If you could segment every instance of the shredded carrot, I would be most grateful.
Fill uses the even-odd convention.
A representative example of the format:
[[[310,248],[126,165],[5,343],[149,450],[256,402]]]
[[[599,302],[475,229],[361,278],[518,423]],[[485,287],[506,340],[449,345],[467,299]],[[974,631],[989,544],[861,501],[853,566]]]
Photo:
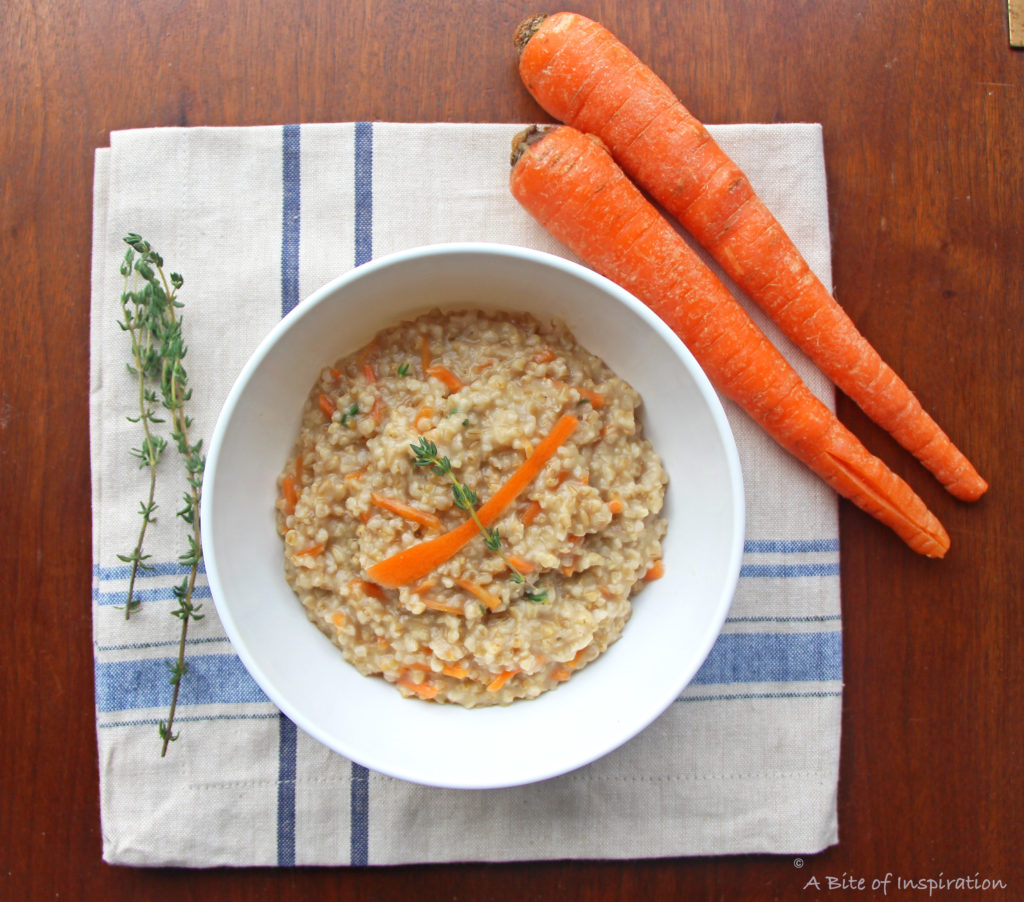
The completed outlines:
[[[386,649],[390,646],[390,642],[383,636],[376,636],[376,642],[377,646],[382,650]]]
[[[446,664],[442,666],[442,673],[456,679],[464,679],[467,675],[465,668],[457,664]]]
[[[534,353],[531,359],[534,363],[541,364],[549,362],[555,359],[555,354],[553,350],[549,348],[544,348]]]
[[[439,689],[427,683],[418,683],[406,676],[402,676],[396,681],[398,685],[403,687],[425,700],[431,700],[437,696]]]
[[[326,548],[326,543],[320,543],[311,546],[299,551],[295,552],[295,556],[316,556],[322,554]]]
[[[664,576],[665,572],[664,564],[662,560],[656,560],[651,565],[644,575],[643,580],[647,582],[654,581]]]
[[[326,419],[331,420],[337,408],[335,402],[325,394],[321,393],[318,399],[318,404]]]
[[[608,506],[610,512],[613,516],[622,512],[625,506],[623,501],[619,498],[615,497],[609,501]]]
[[[346,620],[345,614],[341,611],[337,611],[333,613],[331,620],[337,628],[343,628],[345,624]]]
[[[361,469],[359,470],[353,471],[345,475],[345,481],[356,481],[360,479],[366,475],[366,469]]]
[[[571,675],[571,670],[563,664],[558,664],[551,670],[550,674],[551,678],[557,681],[565,681],[569,679]]]
[[[427,370],[427,375],[438,379],[453,393],[459,391],[463,386],[463,382],[448,368],[439,364],[430,366]]]
[[[513,554],[507,554],[505,559],[523,574],[534,572],[535,568],[534,564],[530,561],[520,556]]]
[[[488,692],[497,692],[506,685],[508,681],[520,671],[520,668],[513,668],[500,673],[490,682],[486,688]]]
[[[379,599],[386,600],[387,595],[383,588],[376,584],[366,580],[356,578],[350,581],[348,585],[350,589]]]
[[[430,368],[432,360],[432,354],[428,335],[424,332],[420,337],[421,362],[424,378],[428,377],[428,371]]]
[[[543,131],[531,129],[517,137],[511,183],[513,195],[546,228],[587,263],[640,298],[681,337],[718,390],[736,402],[777,441],[842,494],[897,532],[915,551],[941,558],[949,548],[949,534],[913,490],[865,447],[811,391],[731,293],[676,230],[625,175],[598,139],[564,125]]]
[[[284,513],[289,515],[294,513],[298,497],[295,486],[295,480],[293,476],[289,475],[285,475],[281,481],[282,496],[284,504]]]
[[[413,423],[414,428],[421,432],[425,431],[426,428],[429,428],[429,423],[425,426],[421,426],[421,421],[432,418],[435,412],[432,406],[427,405],[420,408],[415,417]]]
[[[442,526],[440,518],[434,513],[422,510],[393,497],[383,495],[372,491],[370,497],[372,503],[381,508],[430,529],[440,530]]]
[[[436,580],[432,579],[425,579],[410,590],[415,594],[421,594],[433,588],[436,584]]]
[[[475,597],[489,609],[493,611],[500,607],[502,602],[500,598],[485,588],[471,581],[461,578],[455,578],[455,583],[467,591]]]
[[[371,407],[370,416],[373,422],[378,426],[382,423],[384,415],[384,407],[380,396],[376,396]]]
[[[386,587],[397,587],[421,579],[453,556],[480,532],[473,519],[467,519],[457,527],[437,537],[412,546],[372,566],[367,573],[371,579]],[[484,528],[490,526],[535,478],[542,468],[555,454],[576,428],[579,420],[571,414],[565,414],[556,423],[552,429],[538,444],[532,453],[487,502],[477,510],[477,518]]]
[[[364,378],[367,382],[372,384],[377,382],[377,377],[375,369],[372,364],[367,362],[362,364],[361,370]]]
[[[579,649],[571,660],[565,663],[565,666],[572,670],[578,667],[585,653],[590,646],[588,645]]]
[[[464,608],[448,604],[437,599],[428,597],[421,600],[425,608],[431,610],[451,614],[458,616],[464,616],[465,612]]]
[[[341,371],[339,369],[332,367],[329,372],[333,380],[336,381],[340,379],[342,375]]]
[[[926,466],[953,495],[964,500],[975,500],[987,490],[987,483],[923,408],[918,399],[874,349],[816,275],[740,169],[665,83],[605,27],[581,15],[559,13],[522,22],[516,33],[521,79],[542,107],[555,118],[601,139],[622,168],[696,238],[733,280],[852,399]]]
[[[520,518],[524,526],[530,526],[536,519],[542,511],[542,507],[538,501],[532,500],[525,508],[522,513]]]

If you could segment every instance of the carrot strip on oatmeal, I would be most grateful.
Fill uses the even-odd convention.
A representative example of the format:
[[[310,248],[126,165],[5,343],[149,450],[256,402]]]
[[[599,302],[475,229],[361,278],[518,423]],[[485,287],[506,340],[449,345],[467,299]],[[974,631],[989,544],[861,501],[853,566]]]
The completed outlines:
[[[500,598],[485,588],[469,580],[462,578],[456,578],[454,581],[457,585],[471,594],[488,608],[492,611],[496,610],[501,606],[502,602]]]
[[[387,587],[395,588],[423,578],[452,557],[480,532],[476,520],[468,519],[457,527],[435,538],[416,544],[370,567],[367,574],[371,580]],[[492,524],[531,482],[578,426],[579,420],[571,414],[564,414],[550,431],[538,444],[531,454],[487,502],[476,511],[477,518],[485,528]]]
[[[510,679],[515,675],[520,672],[520,668],[515,668],[506,670],[499,674],[487,685],[487,692],[496,692],[503,688]]]
[[[326,550],[326,543],[318,543],[299,551],[295,552],[295,557],[303,556],[307,556],[311,557],[320,555]]]
[[[429,367],[426,371],[426,375],[436,378],[440,381],[453,393],[459,391],[464,385],[461,379],[447,367],[439,364],[436,364]]]
[[[398,685],[408,690],[423,699],[428,700],[435,698],[439,692],[438,688],[425,683],[418,683],[414,681],[409,677],[403,676],[396,681]]]
[[[370,497],[373,504],[392,513],[431,529],[438,530],[442,529],[442,522],[436,514],[428,511],[424,511],[398,499],[372,491]]]

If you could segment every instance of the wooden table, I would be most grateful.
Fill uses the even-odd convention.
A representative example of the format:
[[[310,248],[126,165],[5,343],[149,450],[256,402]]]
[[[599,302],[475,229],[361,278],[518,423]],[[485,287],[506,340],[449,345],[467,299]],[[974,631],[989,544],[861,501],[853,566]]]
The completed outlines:
[[[628,862],[441,866],[382,869],[187,872],[114,869],[101,862],[90,614],[90,494],[87,398],[92,155],[114,129],[171,125],[240,125],[365,119],[479,121],[547,120],[516,79],[510,39],[516,22],[539,8],[516,3],[388,0],[367,3],[266,0],[3,0],[0,18],[3,127],[0,131],[0,285],[6,322],[0,338],[0,487],[3,600],[10,619],[0,632],[2,680],[0,896],[6,899],[307,899],[315,893],[370,900],[796,898],[809,885],[866,898],[872,882],[890,875],[889,896],[913,898],[895,879],[972,876],[1007,884],[985,898],[1022,898],[1024,871],[1018,838],[1024,792],[1024,709],[1021,541],[1024,382],[1024,52],[1009,48],[1005,0],[813,2],[794,0],[680,2],[577,2],[574,8],[600,19],[636,49],[707,123],[821,121],[824,130],[837,297],[992,484],[990,494],[972,506],[955,501],[843,397],[840,417],[919,491],[953,536],[953,550],[942,563],[917,558],[883,527],[844,502],[841,516],[845,699],[839,803],[840,844],[798,866],[790,856]],[[932,898],[967,898],[941,889]]]

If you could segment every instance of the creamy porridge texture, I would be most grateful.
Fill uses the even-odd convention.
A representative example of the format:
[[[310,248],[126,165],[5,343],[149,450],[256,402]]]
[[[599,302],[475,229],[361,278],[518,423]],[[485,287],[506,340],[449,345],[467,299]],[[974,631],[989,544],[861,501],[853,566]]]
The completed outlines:
[[[667,528],[662,512],[667,476],[637,418],[641,397],[595,356],[579,346],[563,323],[544,323],[526,314],[439,310],[380,332],[367,346],[322,370],[305,403],[297,443],[279,478],[278,529],[283,538],[285,575],[311,620],[362,674],[383,676],[405,695],[467,706],[505,704],[549,691],[597,658],[620,636],[631,614],[632,596],[661,571],[661,543]],[[408,556],[419,556],[419,568],[408,565]]]

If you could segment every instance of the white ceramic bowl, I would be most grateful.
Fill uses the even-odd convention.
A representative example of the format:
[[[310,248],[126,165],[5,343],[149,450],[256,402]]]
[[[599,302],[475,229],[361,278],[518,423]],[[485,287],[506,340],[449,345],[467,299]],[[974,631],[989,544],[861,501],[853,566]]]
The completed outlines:
[[[201,510],[206,568],[216,608],[235,650],[264,692],[297,726],[333,750],[378,772],[426,785],[460,788],[494,788],[542,780],[584,766],[632,738],[665,710],[698,671],[722,627],[738,578],[744,531],[742,475],[733,438],[716,393],[681,341],[635,297],[587,268],[555,256],[506,245],[453,244],[413,249],[365,264],[321,288],[283,319],[257,348],[231,390],[210,441]],[[469,307],[525,311],[566,322],[580,342],[642,393],[644,427],[669,472],[665,576],[643,588],[623,635],[602,657],[556,689],[534,700],[474,710],[404,698],[383,680],[361,676],[310,622],[284,579],[281,546],[273,516],[277,477],[296,438],[300,409],[321,367],[363,345],[382,328],[435,307]]]

